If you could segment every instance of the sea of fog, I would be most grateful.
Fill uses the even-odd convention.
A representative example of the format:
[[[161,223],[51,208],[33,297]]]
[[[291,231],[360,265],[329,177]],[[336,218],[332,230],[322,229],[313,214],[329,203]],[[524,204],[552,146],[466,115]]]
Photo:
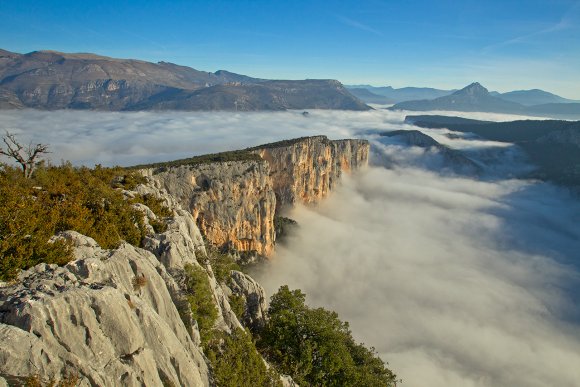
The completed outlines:
[[[51,144],[51,161],[69,160],[76,164],[127,165],[187,157],[192,155],[234,149],[306,135],[324,134],[333,139],[363,136],[371,141],[373,154],[370,167],[345,179],[329,198],[316,207],[299,207],[288,214],[300,224],[285,245],[278,247],[274,259],[254,273],[270,295],[283,283],[304,290],[309,304],[336,310],[342,319],[349,321],[355,338],[373,346],[403,381],[403,386],[579,386],[580,377],[580,201],[561,189],[545,183],[515,179],[516,175],[530,168],[516,147],[465,136],[447,136],[447,130],[422,130],[428,135],[486,165],[486,172],[478,179],[441,172],[437,167],[439,154],[407,146],[377,135],[379,131],[416,128],[402,123],[406,113],[378,109],[370,112],[312,111],[305,117],[299,112],[253,113],[128,113],[9,111],[0,112],[0,130],[8,130],[24,140]],[[464,117],[501,121],[522,118],[516,116],[479,113],[456,113]]]

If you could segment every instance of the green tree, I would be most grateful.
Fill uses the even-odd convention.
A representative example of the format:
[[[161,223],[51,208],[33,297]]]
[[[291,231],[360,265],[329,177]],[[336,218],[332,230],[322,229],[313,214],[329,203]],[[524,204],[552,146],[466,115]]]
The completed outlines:
[[[48,243],[49,239],[60,231],[73,230],[93,238],[104,248],[115,248],[123,241],[139,246],[146,232],[142,213],[132,207],[132,203],[146,201],[150,204],[155,203],[153,198],[138,198],[127,200],[116,187],[123,187],[124,182],[134,183],[140,179],[136,173],[118,168],[103,168],[99,166],[93,169],[84,167],[76,168],[69,164],[58,166],[39,166],[28,179],[17,168],[5,165],[0,170],[0,281],[14,278],[20,269],[26,269],[39,263],[49,263],[64,264],[73,258],[70,249],[64,242]],[[153,211],[160,211],[159,206]]]
[[[282,286],[276,294],[272,296],[269,311],[269,320],[261,336],[259,347],[278,368],[280,372],[290,374],[299,385],[326,386],[395,386],[395,375],[385,367],[383,362],[374,352],[355,342],[352,336],[347,323],[340,320],[335,312],[320,308],[312,309],[305,305],[305,295],[299,290],[291,290],[286,286]]]
[[[229,335],[223,332],[218,333],[210,346],[209,345],[208,355],[213,371],[217,386],[222,387],[236,387],[243,386],[268,387],[281,386],[279,375],[275,371],[267,369],[252,340],[251,332],[236,329]]]
[[[189,264],[185,266],[186,281],[185,281],[187,297],[193,315],[197,322],[203,345],[207,344],[212,338],[214,333],[214,325],[218,316],[218,311],[215,304],[212,291],[209,283],[207,271],[200,267]]]

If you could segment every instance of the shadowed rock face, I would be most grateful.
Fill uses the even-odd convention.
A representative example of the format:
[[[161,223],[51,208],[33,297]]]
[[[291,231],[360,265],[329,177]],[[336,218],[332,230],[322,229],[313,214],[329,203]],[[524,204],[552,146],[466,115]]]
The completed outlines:
[[[349,93],[339,82],[331,80],[276,81],[268,81],[232,73],[222,70],[212,73],[164,62],[152,63],[136,60],[122,60],[90,54],[69,54],[51,51],[37,51],[22,55],[0,50],[0,108],[5,109],[28,107],[42,109],[90,109],[116,111],[123,110],[241,110],[330,109],[366,110],[370,108]]]
[[[482,167],[458,150],[452,149],[439,143],[431,137],[417,130],[396,130],[394,131],[381,133],[380,136],[393,138],[409,146],[414,146],[422,148],[434,150],[440,154],[442,158],[442,162],[441,167],[455,173],[471,175],[477,175],[483,172]]]

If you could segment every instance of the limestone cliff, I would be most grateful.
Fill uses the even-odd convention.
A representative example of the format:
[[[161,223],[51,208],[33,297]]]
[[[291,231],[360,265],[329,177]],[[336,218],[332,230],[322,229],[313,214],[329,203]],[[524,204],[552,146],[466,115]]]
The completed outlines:
[[[323,198],[337,185],[343,172],[350,172],[367,165],[370,146],[366,140],[358,140],[352,139],[331,141],[325,136],[316,136],[280,142],[257,147],[250,150],[260,155],[270,166],[272,182],[276,196],[278,208],[298,203],[307,204],[319,202]]]
[[[183,165],[157,174],[152,168],[144,171],[154,186],[164,189],[180,203],[182,207],[191,212],[198,226],[208,241],[217,246],[226,246],[238,251],[252,251],[266,256],[272,253],[275,237],[273,222],[276,198],[272,186],[269,165],[263,161],[248,160],[244,161],[220,162],[197,165]]]
[[[342,140],[332,141],[324,136],[316,136],[268,144],[246,150],[260,156],[262,160],[246,160],[183,165],[143,169],[143,174],[149,177],[152,185],[164,189],[180,203],[182,207],[190,211],[207,240],[217,246],[225,246],[241,252],[254,252],[268,257],[272,253],[275,241],[274,218],[276,210],[299,203],[306,204],[316,203],[329,194],[337,185],[342,174],[366,166],[368,162],[369,146],[367,140]]]

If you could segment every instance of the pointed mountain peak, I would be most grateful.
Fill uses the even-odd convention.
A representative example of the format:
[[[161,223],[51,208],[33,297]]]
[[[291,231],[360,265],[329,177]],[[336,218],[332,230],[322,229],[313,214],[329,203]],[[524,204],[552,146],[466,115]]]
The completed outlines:
[[[475,82],[471,84],[453,94],[460,94],[479,95],[485,95],[489,94],[489,91],[478,82]]]

